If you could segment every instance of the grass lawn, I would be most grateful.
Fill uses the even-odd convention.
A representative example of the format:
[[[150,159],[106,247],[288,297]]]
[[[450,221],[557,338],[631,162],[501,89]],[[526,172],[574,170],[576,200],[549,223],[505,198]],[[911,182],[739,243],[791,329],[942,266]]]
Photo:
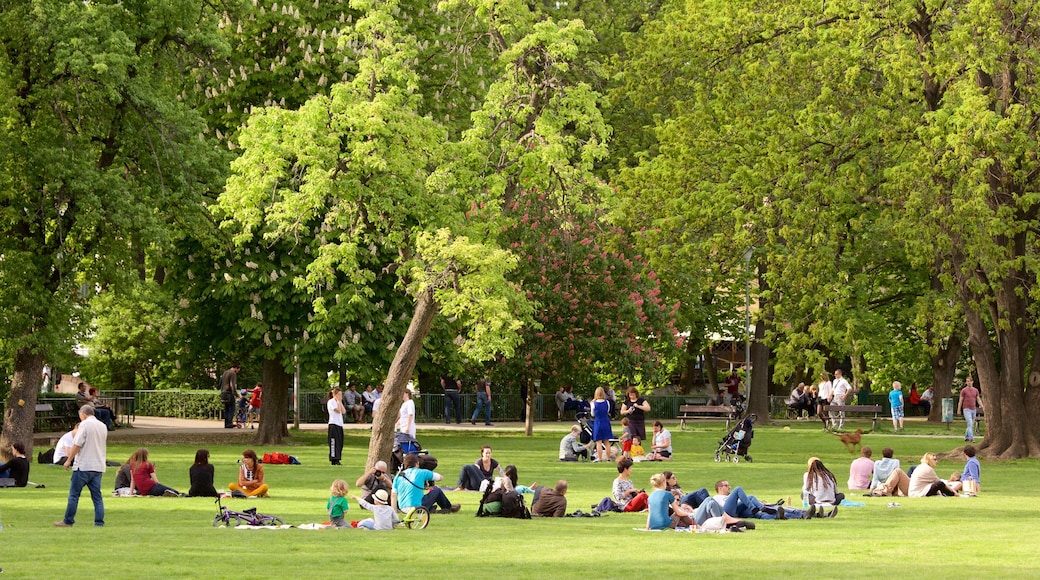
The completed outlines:
[[[7,577],[41,578],[84,577],[196,577],[215,578],[367,576],[371,577],[486,578],[627,578],[656,576],[873,578],[924,577],[1036,578],[1040,574],[1035,537],[1040,536],[1036,492],[1040,465],[1035,459],[996,464],[983,462],[983,492],[978,498],[895,498],[902,506],[888,509],[891,498],[850,497],[866,505],[841,509],[838,518],[807,521],[756,521],[758,529],[742,534],[639,533],[632,529],[645,525],[645,514],[612,514],[599,518],[512,520],[473,517],[480,495],[471,491],[447,494],[464,507],[459,515],[434,515],[427,530],[377,533],[360,530],[241,530],[212,528],[215,504],[206,498],[110,498],[114,469],[104,475],[106,527],[93,528],[90,495],[83,496],[74,529],[53,528],[65,508],[69,475],[60,468],[33,464],[31,480],[46,484],[46,489],[0,489],[0,564]],[[712,456],[725,426],[701,422],[685,433],[671,424],[676,460],[670,463],[639,463],[632,472],[637,485],[648,487],[651,474],[667,469],[676,473],[681,486],[688,492],[725,478],[767,502],[790,497],[796,505],[807,457],[820,456],[844,488],[852,455],[817,423],[793,422],[787,431],[778,426],[758,426],[751,450],[754,463],[715,463]],[[569,509],[586,511],[608,493],[617,471],[612,464],[566,464],[554,460],[567,424],[541,424],[533,438],[499,432],[448,432],[420,426],[419,441],[437,457],[447,485],[454,485],[460,466],[477,458],[481,444],[490,443],[499,462],[517,464],[522,483],[570,481]],[[256,452],[284,451],[300,458],[302,466],[267,466],[270,499],[227,500],[237,509],[255,506],[294,525],[327,520],[324,509],[332,479],[343,478],[354,488],[367,448],[367,433],[348,432],[342,468],[328,465],[323,433],[296,433],[290,445]],[[235,434],[218,442],[187,439],[148,445],[161,482],[186,492],[189,468],[198,446],[210,448],[219,489],[235,478],[236,461],[250,434]],[[956,432],[914,423],[907,435],[867,434],[863,440],[880,457],[881,447],[892,446],[906,468],[927,451],[944,452],[963,445]],[[125,460],[138,444],[109,444],[109,459]],[[962,469],[963,460],[945,460],[936,467],[941,477]],[[352,501],[348,520],[368,516]]]

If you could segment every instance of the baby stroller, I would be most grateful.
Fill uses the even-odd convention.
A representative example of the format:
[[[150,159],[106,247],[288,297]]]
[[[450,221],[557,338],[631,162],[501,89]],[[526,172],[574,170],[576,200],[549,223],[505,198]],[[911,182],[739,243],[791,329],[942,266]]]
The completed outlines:
[[[424,450],[417,440],[407,433],[396,433],[391,456],[391,472],[396,473],[400,471],[403,465],[405,455],[410,454],[415,454],[419,456],[419,467],[423,469],[433,470],[437,468],[438,463],[437,459],[430,455],[428,450]]]
[[[578,424],[581,429],[579,439],[582,444],[587,445],[593,440],[592,414],[588,411],[578,411],[575,416]],[[620,442],[617,436],[609,440],[610,447],[608,451],[611,457],[614,457],[623,452],[622,451]]]
[[[750,414],[739,420],[720,442],[715,454],[715,462],[730,460],[735,463],[739,462],[739,457],[743,456],[746,462],[753,462],[752,457],[747,453],[753,438],[753,425],[758,415]]]

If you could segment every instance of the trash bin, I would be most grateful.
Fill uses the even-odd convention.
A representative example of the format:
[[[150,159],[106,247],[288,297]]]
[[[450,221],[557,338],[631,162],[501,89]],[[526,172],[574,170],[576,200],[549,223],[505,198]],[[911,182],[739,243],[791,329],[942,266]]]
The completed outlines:
[[[941,420],[949,425],[953,422],[955,406],[953,398],[941,398]]]

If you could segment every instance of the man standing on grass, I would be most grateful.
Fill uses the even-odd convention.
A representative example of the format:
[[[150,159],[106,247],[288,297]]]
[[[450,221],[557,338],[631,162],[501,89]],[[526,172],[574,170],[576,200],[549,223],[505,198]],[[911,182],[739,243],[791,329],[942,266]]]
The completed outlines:
[[[101,490],[101,480],[106,468],[107,427],[95,418],[93,405],[83,405],[79,411],[80,422],[70,453],[64,464],[66,470],[72,469],[72,474],[67,506],[64,519],[53,524],[57,527],[73,527],[80,497],[83,487],[89,488],[94,508],[94,526],[104,526],[104,508]]]

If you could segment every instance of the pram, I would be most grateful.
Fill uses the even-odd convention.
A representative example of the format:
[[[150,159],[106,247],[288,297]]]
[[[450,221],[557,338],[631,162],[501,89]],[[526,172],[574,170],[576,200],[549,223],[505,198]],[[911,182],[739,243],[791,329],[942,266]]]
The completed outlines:
[[[424,450],[418,441],[413,437],[407,433],[396,433],[391,456],[391,473],[398,473],[403,466],[404,459],[405,455],[410,454],[418,455],[419,463],[419,467],[423,469],[433,470],[437,468],[438,463],[437,459],[430,455],[428,450]]]
[[[579,439],[582,444],[588,445],[593,439],[593,430],[591,422],[591,413],[587,411],[577,411],[575,417],[577,422],[581,429]],[[621,445],[618,438],[615,437],[609,440],[610,449],[608,450],[612,458],[622,453]]]
[[[715,462],[730,460],[735,463],[739,462],[739,457],[743,456],[746,462],[753,462],[752,457],[748,454],[748,450],[751,445],[753,437],[753,425],[758,415],[750,414],[737,421],[734,426],[719,443],[719,446],[715,453]]]

